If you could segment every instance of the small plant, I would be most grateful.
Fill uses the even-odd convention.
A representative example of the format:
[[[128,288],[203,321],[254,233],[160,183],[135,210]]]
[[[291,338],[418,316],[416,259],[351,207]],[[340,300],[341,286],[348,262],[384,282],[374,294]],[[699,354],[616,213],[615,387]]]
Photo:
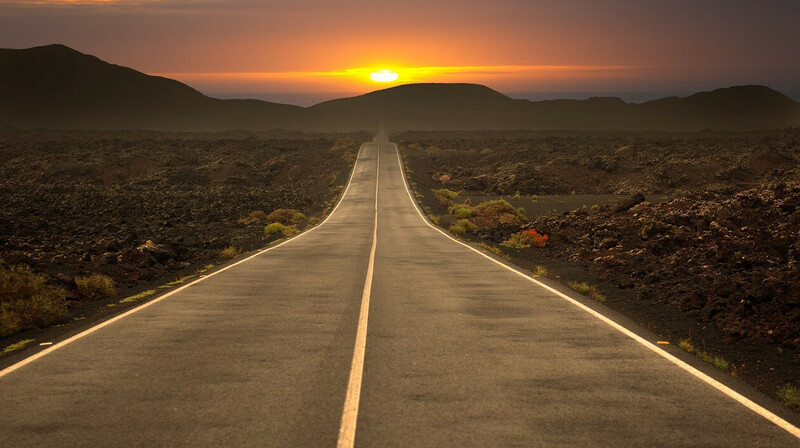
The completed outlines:
[[[446,188],[436,190],[432,190],[434,194],[437,199],[443,206],[448,207],[453,204],[453,200],[454,201],[459,197],[458,193],[453,191]]]
[[[448,209],[449,213],[455,216],[460,219],[467,219],[471,218],[473,214],[472,207],[467,204],[453,204]]]
[[[793,385],[789,384],[785,384],[778,389],[778,395],[785,404],[789,407],[800,411],[800,386]]]
[[[318,224],[320,220],[318,217],[313,217],[309,218],[309,224],[310,226],[314,226]]]
[[[306,219],[306,216],[301,211],[294,209],[277,209],[270,213],[267,217],[267,221],[283,223],[284,224],[296,224]]]
[[[25,339],[13,344],[11,344],[3,349],[2,354],[4,354],[19,350],[23,348],[30,343],[34,341],[34,339]]]
[[[502,252],[498,247],[494,246],[492,246],[484,242],[479,242],[474,244],[478,245],[477,246],[482,248],[489,252],[490,252],[504,259],[508,260],[511,258],[510,257]]]
[[[717,368],[724,371],[730,371],[730,363],[722,357],[714,355],[699,349],[692,343],[690,339],[684,339],[679,342],[679,347],[689,353],[694,354],[707,363],[712,364]]]
[[[444,185],[444,184],[448,183],[451,179],[451,178],[452,177],[447,174],[441,174],[443,175],[439,176],[439,182]]]
[[[428,216],[429,220],[435,225],[439,225],[440,220],[439,219],[438,217],[431,214],[431,215]]]
[[[519,249],[534,247],[545,247],[550,237],[546,234],[542,235],[537,232],[536,229],[531,228],[513,234],[506,240],[501,243],[501,245],[512,248]]]
[[[279,234],[284,237],[289,237],[297,234],[300,231],[294,226],[286,226],[278,222],[273,222],[265,227],[264,232],[266,236],[270,236],[274,235]]]
[[[219,253],[219,257],[225,259],[232,259],[236,257],[241,254],[241,250],[240,249],[235,247],[236,246],[228,246],[220,251]]]
[[[549,273],[546,267],[542,265],[536,265],[533,271],[533,274],[542,277],[548,277]]]
[[[239,220],[240,223],[247,225],[255,223],[259,223],[263,222],[267,220],[267,214],[263,211],[257,210],[251,212],[248,216]]]
[[[460,219],[454,224],[450,226],[448,230],[452,233],[456,235],[461,236],[468,233],[472,233],[476,230],[476,226],[473,223],[466,219]]]
[[[104,299],[116,295],[116,289],[114,281],[106,275],[96,273],[89,276],[75,278],[74,282],[76,286],[78,296],[83,299],[92,300]]]
[[[127,297],[119,301],[119,303],[127,303],[136,301],[149,296],[155,294],[156,290],[147,290],[137,294]]]
[[[606,302],[606,297],[601,293],[597,290],[596,286],[592,286],[585,282],[573,282],[575,281],[567,283],[571,288],[582,295],[586,296],[598,302]]]
[[[514,200],[520,200],[521,196],[520,191],[516,191],[513,197],[511,198]]]
[[[679,342],[679,347],[689,353],[694,353],[696,349],[690,339],[684,339]]]

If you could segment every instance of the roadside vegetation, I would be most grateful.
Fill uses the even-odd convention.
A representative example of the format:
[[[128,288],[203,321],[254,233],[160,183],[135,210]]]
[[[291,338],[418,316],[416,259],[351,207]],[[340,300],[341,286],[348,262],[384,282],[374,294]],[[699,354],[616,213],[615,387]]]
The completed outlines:
[[[298,228],[294,226],[287,226],[279,222],[273,222],[265,227],[264,230],[265,236],[269,237],[277,235],[281,237],[288,237],[296,235],[300,232]]]
[[[219,251],[219,257],[227,260],[235,258],[241,254],[241,250],[234,246],[227,246],[227,247]]]
[[[59,321],[66,317],[67,309],[66,292],[62,287],[47,285],[47,277],[41,274],[36,274],[27,265],[14,265],[10,266],[0,265],[0,337],[5,337],[25,329],[46,327]]]
[[[689,339],[684,339],[679,342],[679,347],[689,353],[696,355],[705,362],[713,365],[720,370],[728,372],[730,369],[730,363],[722,357],[711,354],[696,347],[694,343]]]
[[[585,282],[579,282],[574,281],[567,283],[571,288],[580,294],[588,297],[596,301],[601,303],[606,301],[606,297],[601,293],[597,290],[596,286],[590,285]]]
[[[104,299],[116,295],[116,289],[115,282],[109,277],[105,275],[96,273],[88,276],[74,278],[77,294],[81,299],[90,300],[95,300]]]

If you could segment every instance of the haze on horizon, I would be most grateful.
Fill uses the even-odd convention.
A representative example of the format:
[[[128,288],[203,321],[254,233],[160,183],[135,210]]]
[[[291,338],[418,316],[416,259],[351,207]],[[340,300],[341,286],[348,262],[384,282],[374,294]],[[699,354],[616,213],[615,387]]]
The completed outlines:
[[[694,91],[740,84],[764,84],[785,92],[800,92],[800,35],[796,29],[800,2],[789,0],[712,0],[704,1],[614,0],[599,2],[584,0],[505,0],[492,2],[473,0],[408,1],[260,0],[0,0],[0,48],[24,48],[58,42],[120,65],[177,79],[205,92],[243,93],[364,92],[388,86],[413,82],[474,82],[505,92],[643,92]],[[380,69],[394,70],[400,76],[392,83],[371,82],[369,74]]]

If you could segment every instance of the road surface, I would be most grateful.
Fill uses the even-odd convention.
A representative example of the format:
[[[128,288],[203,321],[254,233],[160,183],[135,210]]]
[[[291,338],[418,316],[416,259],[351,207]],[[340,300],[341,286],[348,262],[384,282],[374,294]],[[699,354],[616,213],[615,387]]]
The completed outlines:
[[[728,391],[682,364],[559,294],[541,286],[438,232],[421,218],[407,191],[395,146],[382,135],[363,145],[345,196],[327,221],[310,231],[157,300],[0,372],[0,443],[3,447],[210,446],[409,447],[699,446],[800,447],[797,428]]]

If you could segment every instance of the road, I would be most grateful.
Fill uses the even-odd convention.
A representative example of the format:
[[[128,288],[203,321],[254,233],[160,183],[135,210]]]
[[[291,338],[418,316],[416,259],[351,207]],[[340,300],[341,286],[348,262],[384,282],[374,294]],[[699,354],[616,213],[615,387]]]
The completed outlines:
[[[395,146],[383,136],[363,145],[344,197],[327,221],[312,230],[193,283],[0,372],[0,440],[3,447],[208,446],[260,446],[359,447],[747,446],[800,447],[797,428],[739,397],[651,345],[555,291],[542,286],[438,232],[420,216],[407,191]]]

